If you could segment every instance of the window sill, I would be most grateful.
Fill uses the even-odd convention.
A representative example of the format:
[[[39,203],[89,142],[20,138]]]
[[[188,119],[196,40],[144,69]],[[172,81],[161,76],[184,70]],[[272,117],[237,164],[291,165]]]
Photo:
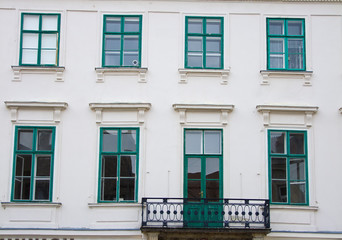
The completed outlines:
[[[314,211],[318,211],[319,207],[317,206],[310,206],[294,205],[272,205],[271,203],[270,207],[271,211],[273,209],[290,210],[299,210]]]
[[[269,85],[269,79],[272,78],[280,78],[299,79],[304,79],[303,87],[304,86],[311,86],[311,79],[313,72],[311,71],[285,71],[265,70],[261,70],[260,72],[263,78],[263,81],[260,83],[263,85]]]
[[[146,68],[125,67],[96,67],[95,69],[97,76],[97,81],[95,82],[102,83],[103,83],[105,75],[138,75],[138,82],[141,83],[146,83],[146,74],[148,69]]]
[[[21,75],[24,73],[28,73],[30,74],[35,73],[39,74],[43,73],[47,73],[56,74],[56,82],[62,82],[64,81],[63,77],[63,73],[65,69],[65,67],[42,66],[12,66],[12,69],[14,73],[14,76],[12,81],[19,82],[21,81]]]
[[[95,208],[108,207],[112,207],[110,208],[115,207],[113,208],[118,207],[139,207],[140,209],[141,205],[140,203],[127,203],[123,202],[121,203],[88,203],[88,207],[91,208]]]
[[[219,77],[222,79],[221,82],[222,85],[226,85],[228,82],[228,77],[230,70],[231,69],[179,69],[180,76],[180,80],[179,83],[186,83],[188,82],[188,78],[189,76],[202,77]]]
[[[38,207],[47,207],[58,208],[62,206],[62,203],[56,202],[1,202],[1,206],[4,208],[9,207],[33,207],[31,206]]]

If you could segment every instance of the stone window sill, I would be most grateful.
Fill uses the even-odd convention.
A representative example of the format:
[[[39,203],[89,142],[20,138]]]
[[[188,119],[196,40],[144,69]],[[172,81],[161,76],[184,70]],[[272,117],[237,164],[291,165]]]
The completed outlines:
[[[97,76],[97,81],[95,82],[102,83],[103,83],[105,75],[137,75],[138,77],[138,82],[141,83],[146,83],[146,74],[148,69],[146,68],[123,67],[122,67],[97,67],[95,69]]]
[[[1,202],[1,206],[4,208],[9,207],[45,207],[58,208],[62,206],[62,203],[58,202]]]
[[[308,206],[292,205],[270,205],[270,209],[272,210],[273,209],[290,210],[299,210],[314,211],[318,211],[319,207],[317,206]]]
[[[304,79],[304,81],[303,85],[306,86],[311,86],[311,79],[313,72],[311,71],[281,71],[265,70],[261,70],[260,73],[262,75],[263,79],[261,83],[263,85],[269,85],[269,79],[274,78],[279,78],[298,79]]]
[[[12,69],[14,73],[14,76],[12,81],[19,82],[21,81],[21,75],[27,73],[31,74],[34,73],[40,74],[44,73],[55,74],[56,76],[56,82],[62,82],[64,81],[63,76],[63,74],[65,67],[42,66],[12,66]]]
[[[94,208],[111,207],[115,207],[113,208],[118,207],[139,207],[140,209],[141,205],[140,203],[127,203],[123,202],[121,203],[88,203],[88,207],[90,208]]]
[[[187,83],[188,81],[188,77],[220,77],[221,79],[221,83],[222,85],[226,85],[228,82],[228,77],[230,70],[231,69],[179,69],[180,76],[180,80],[179,83]]]

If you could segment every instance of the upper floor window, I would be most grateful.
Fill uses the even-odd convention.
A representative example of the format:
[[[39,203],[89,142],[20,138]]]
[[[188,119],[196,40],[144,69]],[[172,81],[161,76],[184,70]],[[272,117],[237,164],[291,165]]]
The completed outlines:
[[[270,179],[269,184],[271,203],[286,204],[295,204],[308,205],[308,187],[307,142],[306,131],[275,130],[270,130],[268,134],[269,150],[268,148],[269,158],[269,175]]]
[[[55,131],[55,127],[16,127],[15,133],[13,178],[12,191],[12,201],[51,201],[52,197],[53,162],[54,157]]]
[[[186,17],[185,30],[185,68],[221,69],[223,68],[223,17]]]
[[[19,65],[50,66],[58,66],[59,58],[59,53],[60,14],[48,14],[26,13],[22,13],[21,32],[20,56]]]
[[[104,67],[141,67],[141,43],[142,21],[142,16],[134,16],[130,15],[126,16],[112,15],[104,15],[103,36],[103,42],[102,65]]]
[[[267,18],[267,66],[268,70],[305,70],[305,23],[304,19],[285,19]]]

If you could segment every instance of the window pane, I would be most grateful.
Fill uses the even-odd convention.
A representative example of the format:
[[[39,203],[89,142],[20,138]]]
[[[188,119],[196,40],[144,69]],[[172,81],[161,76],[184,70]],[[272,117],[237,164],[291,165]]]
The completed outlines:
[[[121,36],[111,35],[106,35],[105,38],[105,50],[119,50],[120,52],[121,48]]]
[[[290,159],[290,180],[305,180],[305,163],[304,159]]]
[[[288,28],[287,29],[287,34],[290,35],[303,35],[303,30],[302,21],[288,21],[287,24]]]
[[[278,68],[276,69],[284,68],[285,64],[284,59],[285,61],[284,55],[282,54],[271,54],[270,57],[270,68]]]
[[[207,180],[206,183],[206,198],[211,199],[218,199],[220,197],[219,194],[219,181],[215,180]]]
[[[115,179],[102,179],[101,184],[102,185],[101,190],[101,200],[106,201],[115,201],[116,199],[116,190],[117,180]]]
[[[203,27],[203,20],[201,19],[188,19],[188,33],[202,33]]]
[[[135,178],[136,174],[136,156],[132,155],[130,156],[121,156],[120,167],[120,177],[131,177]]]
[[[271,153],[285,153],[285,132],[272,132],[270,133],[270,137],[271,145],[270,143]]]
[[[135,190],[135,179],[122,179],[121,177],[120,182],[120,201],[127,200],[134,200]]]
[[[284,35],[284,21],[280,20],[269,20],[269,34],[274,35]]]
[[[39,30],[39,15],[23,15],[24,20],[23,25],[23,30]]]
[[[38,130],[38,134],[37,147],[38,150],[52,150],[52,130]]]
[[[185,142],[186,154],[202,154],[202,131],[186,131],[185,134]]]
[[[106,52],[105,55],[105,65],[110,66],[120,66],[120,52]]]
[[[123,62],[124,66],[138,66],[139,64],[139,53],[137,52],[124,52],[123,57]]]
[[[202,42],[203,38],[201,37],[188,37],[188,51],[193,51],[202,52],[203,50],[203,40]]]
[[[272,202],[287,202],[287,186],[286,181],[276,180],[272,180]]]
[[[124,27],[124,31],[127,32],[139,32],[139,18],[130,18],[126,17],[125,20]]]
[[[121,135],[121,151],[124,152],[135,152],[137,151],[136,146],[136,130],[122,130]]]
[[[30,193],[31,181],[30,177],[15,177],[14,196],[13,198],[17,200],[29,200],[30,198]]]
[[[17,149],[20,150],[32,150],[33,142],[33,130],[27,130],[21,129],[23,130],[18,130],[18,140]]]
[[[139,48],[139,37],[137,36],[125,36],[124,39],[124,50],[138,50]]]
[[[301,39],[289,39],[288,42],[288,53],[291,54],[295,53],[299,54],[298,53],[302,54],[303,52],[303,40]]]
[[[49,200],[50,184],[50,180],[36,180],[35,187],[35,200]]]
[[[107,17],[106,20],[106,32],[121,32],[121,18],[117,18]]]
[[[201,198],[201,181],[199,180],[188,180],[188,198]]]
[[[202,55],[201,53],[197,54],[199,53],[188,53],[188,61],[187,63],[188,67],[203,67],[203,60]]]
[[[271,159],[272,175],[272,179],[281,179],[286,180],[287,178],[286,163],[287,165],[286,158],[276,158],[272,157]]]
[[[305,198],[306,192],[305,187],[305,183],[303,183],[293,182],[295,183],[291,183],[291,203],[306,203],[306,196]]]
[[[289,134],[290,140],[290,154],[304,154],[304,133],[291,133]]]
[[[37,64],[37,62],[38,50],[23,49],[22,52],[22,64]]]
[[[117,156],[102,156],[102,178],[107,177],[109,177],[113,178],[117,177]]]
[[[219,158],[207,158],[206,161],[206,179],[219,179]]]
[[[206,51],[213,52],[221,52],[221,38],[213,37],[207,37],[206,40]]]
[[[38,34],[28,33],[24,33],[22,36],[22,47],[24,48],[37,49],[38,47]]]
[[[292,54],[288,56],[289,61],[288,66],[289,69],[303,69],[303,55],[301,54]]]
[[[41,64],[56,64],[57,60],[56,50],[42,50],[41,53]]]
[[[49,156],[37,156],[36,169],[36,176],[41,176],[50,177],[51,163],[51,157]]]
[[[221,132],[219,131],[204,131],[204,153],[207,154],[220,154],[221,152]]]
[[[26,176],[30,177],[31,175],[32,159],[32,155],[17,155],[16,160],[16,171],[15,176]]]
[[[221,32],[221,20],[219,19],[207,19],[206,22],[206,33],[209,34],[220,34]]]
[[[284,53],[284,39],[282,39],[276,38],[278,39],[273,38],[271,39],[270,40],[270,52],[273,53]]]
[[[103,130],[102,137],[102,151],[107,152],[117,152],[118,150],[118,131],[116,130]]]
[[[57,43],[57,34],[42,34],[41,43],[41,47],[44,48],[56,49]]]
[[[58,27],[58,16],[56,15],[43,15],[42,18],[42,30],[55,31],[57,31]]]
[[[206,57],[206,67],[209,68],[220,68],[221,66],[221,55],[219,54],[207,54]]]
[[[199,158],[188,158],[188,179],[201,179],[201,159]]]

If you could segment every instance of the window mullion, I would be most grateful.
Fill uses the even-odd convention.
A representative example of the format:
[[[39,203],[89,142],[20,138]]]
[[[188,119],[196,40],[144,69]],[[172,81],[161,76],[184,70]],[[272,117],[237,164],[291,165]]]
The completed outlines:
[[[38,42],[37,57],[37,64],[40,65],[41,65],[41,46],[42,30],[42,15],[39,15],[39,22],[38,37]]]
[[[120,195],[120,175],[121,159],[121,154],[118,154],[117,161],[117,180],[116,195],[116,201],[119,202],[120,198],[119,193]]]

